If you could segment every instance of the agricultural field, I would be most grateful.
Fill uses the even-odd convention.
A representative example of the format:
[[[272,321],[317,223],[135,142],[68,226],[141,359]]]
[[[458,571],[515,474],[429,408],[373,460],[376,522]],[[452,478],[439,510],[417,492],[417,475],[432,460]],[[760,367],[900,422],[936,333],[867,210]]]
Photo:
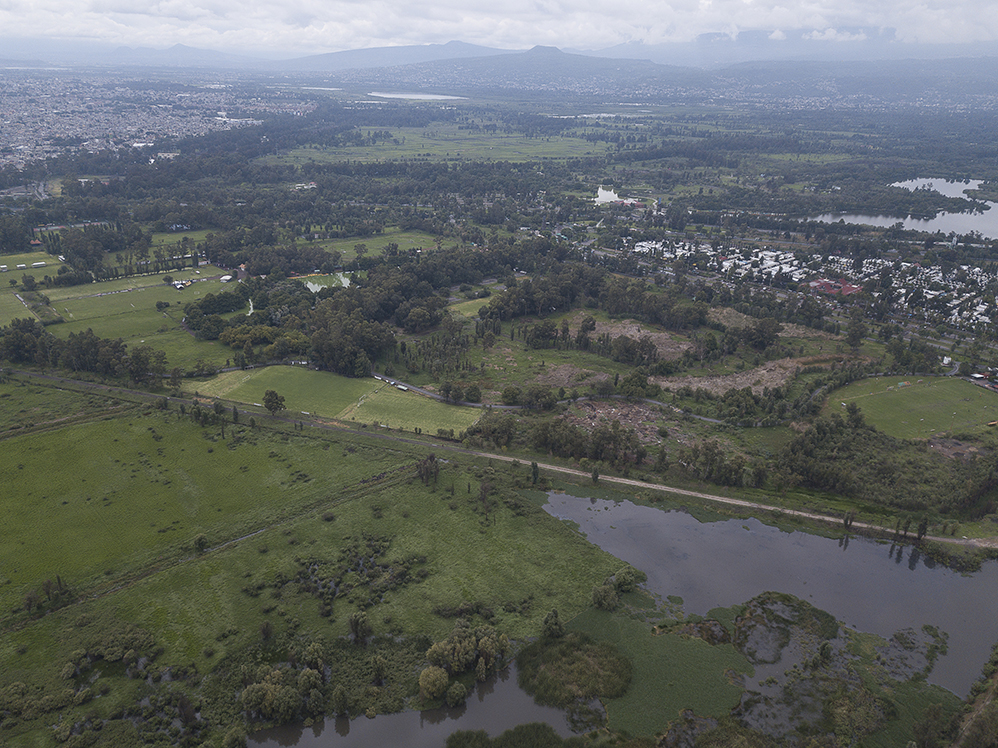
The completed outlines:
[[[988,430],[987,423],[998,419],[998,393],[959,378],[937,377],[901,377],[896,376],[864,379],[837,390],[829,396],[824,411],[845,413],[845,404],[854,403],[860,408],[867,422],[888,435],[906,439],[924,439],[945,433],[963,432],[982,433]]]

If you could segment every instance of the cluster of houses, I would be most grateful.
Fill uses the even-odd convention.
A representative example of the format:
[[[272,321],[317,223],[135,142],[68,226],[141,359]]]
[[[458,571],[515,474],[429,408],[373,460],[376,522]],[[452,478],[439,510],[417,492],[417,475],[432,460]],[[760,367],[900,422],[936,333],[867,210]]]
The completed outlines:
[[[687,258],[707,257],[718,272],[729,278],[747,278],[766,284],[778,279],[810,288],[811,292],[843,297],[859,293],[872,282],[874,298],[890,291],[898,313],[921,314],[930,310],[934,317],[955,327],[965,329],[991,324],[997,313],[994,289],[998,283],[998,275],[975,266],[960,265],[945,273],[942,267],[882,258],[868,258],[859,262],[850,257],[815,254],[808,255],[769,248],[717,248],[705,242],[688,241],[638,242],[632,250],[666,262]]]

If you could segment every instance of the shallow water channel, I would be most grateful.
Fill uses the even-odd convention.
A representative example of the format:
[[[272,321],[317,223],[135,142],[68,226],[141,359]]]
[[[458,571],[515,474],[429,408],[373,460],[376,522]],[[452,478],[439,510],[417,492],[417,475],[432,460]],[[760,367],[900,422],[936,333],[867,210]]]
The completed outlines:
[[[987,562],[979,572],[965,576],[936,563],[911,546],[895,546],[863,538],[850,538],[848,542],[774,528],[752,518],[702,523],[684,511],[666,511],[625,501],[617,502],[551,493],[545,509],[554,516],[574,522],[591,542],[649,575],[645,587],[657,595],[682,597],[685,614],[705,614],[712,608],[740,604],[765,591],[787,592],[829,613],[853,629],[889,638],[896,630],[934,625],[949,635],[948,654],[940,657],[928,680],[964,697],[977,678],[998,636],[998,562]]]
[[[539,705],[517,686],[515,667],[511,666],[484,683],[478,683],[463,706],[377,716],[374,720],[361,717],[351,720],[344,718],[321,720],[311,727],[285,726],[257,733],[248,740],[249,745],[258,747],[295,746],[302,748],[365,748],[396,745],[408,748],[442,748],[450,734],[459,730],[485,730],[493,737],[519,724],[542,722],[549,724],[564,738],[572,735],[564,711]]]
[[[962,575],[932,561],[911,546],[896,546],[862,538],[838,540],[771,527],[751,518],[702,523],[685,511],[653,508],[626,501],[611,501],[551,492],[545,508],[552,516],[572,522],[596,545],[647,574],[646,589],[660,596],[680,596],[685,614],[706,614],[710,609],[744,603],[766,590],[792,594],[831,614],[851,628],[888,638],[898,630],[932,624],[949,635],[948,653],[940,657],[928,680],[965,697],[998,637],[998,562],[987,562],[978,573]],[[458,730],[485,730],[493,737],[519,724],[542,721],[552,725],[563,737],[572,734],[562,711],[538,705],[517,686],[514,668],[479,686],[463,707],[362,718],[318,721],[313,727],[287,726],[257,733],[248,740],[252,747],[346,748],[401,744],[411,748],[441,748],[450,734]]]

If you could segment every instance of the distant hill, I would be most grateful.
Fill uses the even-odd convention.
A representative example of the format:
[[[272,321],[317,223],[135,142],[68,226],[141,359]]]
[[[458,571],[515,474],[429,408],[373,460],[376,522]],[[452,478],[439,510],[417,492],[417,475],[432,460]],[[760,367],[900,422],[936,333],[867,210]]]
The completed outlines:
[[[708,73],[693,69],[659,65],[640,60],[606,59],[562,52],[556,48],[539,46],[527,51],[494,56],[439,61],[388,68],[345,71],[341,79],[346,83],[399,87],[411,89],[471,93],[489,91],[547,91],[583,95],[605,95],[619,90],[625,95],[651,86],[658,89],[664,86],[684,90],[701,87],[711,79]]]
[[[513,51],[480,46],[457,41],[452,41],[445,44],[436,44],[386,47],[341,51],[286,60],[270,64],[275,69],[293,71],[324,72],[399,66],[445,60],[474,58],[513,54]]]
[[[252,58],[196,48],[181,44],[177,44],[167,49],[138,48],[120,47],[112,51],[103,62],[112,66],[136,66],[223,69],[262,69],[269,66],[267,62]]]

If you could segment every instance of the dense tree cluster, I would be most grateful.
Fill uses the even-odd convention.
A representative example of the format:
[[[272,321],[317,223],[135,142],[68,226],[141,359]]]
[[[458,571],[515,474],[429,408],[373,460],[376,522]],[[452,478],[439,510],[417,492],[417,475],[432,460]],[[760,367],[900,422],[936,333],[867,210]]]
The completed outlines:
[[[99,337],[89,330],[79,333],[70,333],[65,341],[49,333],[37,321],[28,319],[14,319],[9,326],[0,329],[0,358],[18,364],[56,368],[61,367],[73,372],[84,372],[104,378],[127,377],[136,384],[142,383],[157,386],[167,371],[167,359],[164,352],[145,345],[130,348],[119,339],[112,340]]]

